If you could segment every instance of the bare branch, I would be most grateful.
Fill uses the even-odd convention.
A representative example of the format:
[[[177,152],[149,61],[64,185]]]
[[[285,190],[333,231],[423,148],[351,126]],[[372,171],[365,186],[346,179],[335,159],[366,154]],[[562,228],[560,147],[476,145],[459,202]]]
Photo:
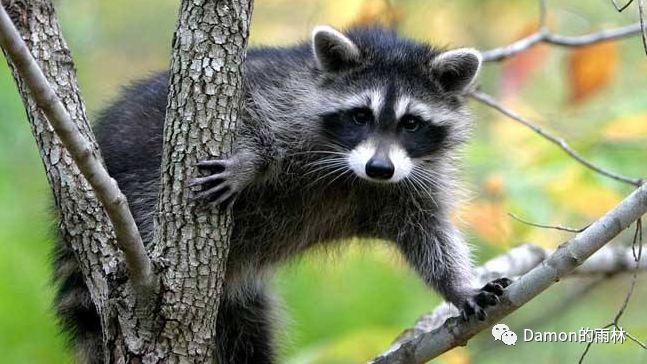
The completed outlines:
[[[52,126],[81,171],[95,191],[97,197],[101,202],[113,225],[119,246],[124,254],[129,273],[133,283],[139,287],[148,287],[152,282],[152,272],[151,263],[146,253],[145,249],[124,195],[120,191],[116,183],[109,175],[101,162],[93,152],[93,145],[81,135],[61,101],[53,90],[39,66],[30,53],[28,49],[4,8],[0,5],[0,44],[22,77],[37,105],[44,113]]]
[[[617,0],[611,0],[613,5],[618,12],[622,12],[623,11],[629,6],[633,3],[634,0],[628,0],[624,5],[620,6],[616,1]]]
[[[547,28],[547,7],[546,0],[540,0],[539,5],[539,16],[540,32],[544,32]]]
[[[463,323],[459,317],[448,318],[439,328],[418,335],[413,339],[403,343],[373,361],[373,363],[386,364],[424,363],[459,345],[463,345],[476,334],[508,315],[538,295],[557,281],[570,274],[579,266],[586,267],[583,263],[612,239],[647,212],[647,183],[636,190],[613,209],[582,232],[566,243],[562,244],[557,250],[530,270],[509,286],[500,303],[488,312],[488,317],[485,321],[471,320]],[[481,271],[479,277],[486,276]]]
[[[644,7],[644,3],[643,0],[639,0],[638,3],[639,12],[639,16],[643,46],[646,54],[647,54],[647,26],[645,23]]]
[[[558,146],[572,157],[585,166],[596,172],[616,180],[636,186],[642,186],[643,179],[629,177],[618,174],[596,165],[585,158],[578,153],[564,140],[551,134],[542,128],[534,124],[524,117],[511,110],[504,107],[489,95],[480,91],[471,91],[470,96],[482,103],[489,106],[516,121],[517,121],[531,129],[535,132]]]
[[[503,277],[516,277],[526,274],[551,255],[555,251],[530,244],[524,244],[514,248],[509,251],[490,260],[476,270],[476,281],[480,286],[495,279]],[[579,276],[607,276],[627,272],[635,268],[632,249],[619,245],[607,245],[590,257],[586,262],[576,269],[568,277]],[[459,311],[451,304],[444,302],[438,306],[431,312],[419,318],[412,328],[405,330],[395,341],[391,350],[395,349],[404,343],[424,333],[429,332],[438,327],[449,318],[458,315]],[[642,262],[636,269],[647,269],[647,262]]]
[[[641,24],[637,23],[619,28],[604,30],[584,35],[576,36],[565,36],[552,33],[544,28],[539,29],[538,31],[511,44],[503,47],[496,48],[483,52],[483,62],[501,61],[507,58],[523,52],[538,44],[543,43],[566,47],[575,47],[588,45],[635,35],[641,33]]]
[[[512,213],[508,213],[509,216],[518,221],[527,225],[529,225],[535,227],[564,231],[568,232],[577,233],[581,232],[587,228],[588,226],[583,228],[577,229],[564,226],[560,225],[549,225],[534,223],[526,220]]]
[[[613,324],[618,325],[620,319],[624,313],[633,294],[637,281],[637,272],[640,266],[641,259],[642,253],[642,220],[638,219],[636,222],[636,228],[633,240],[632,248],[632,252],[634,256],[635,262],[635,267],[632,281],[631,286],[620,309],[613,320]],[[638,253],[635,249],[638,244]]]

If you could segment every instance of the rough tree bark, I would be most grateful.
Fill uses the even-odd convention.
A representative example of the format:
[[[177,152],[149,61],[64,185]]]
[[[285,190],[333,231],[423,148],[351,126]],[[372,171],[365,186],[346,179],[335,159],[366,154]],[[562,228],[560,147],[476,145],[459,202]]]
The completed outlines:
[[[51,0],[3,1],[2,5],[7,9],[23,40],[55,92],[48,95],[49,87],[34,87],[33,79],[27,88],[24,76],[28,71],[30,55],[23,51],[23,62],[9,62],[27,110],[29,120],[43,160],[59,213],[61,236],[74,250],[102,321],[105,362],[184,363],[211,363],[216,334],[216,319],[227,253],[230,219],[228,213],[199,212],[189,200],[185,181],[195,174],[194,166],[198,159],[224,157],[230,153],[234,139],[236,119],[241,102],[242,72],[252,6],[252,0],[183,1],[174,43],[167,123],[165,131],[158,223],[154,244],[150,244],[151,255],[157,263],[159,282],[143,294],[133,278],[138,272],[129,271],[130,280],[124,280],[121,271],[125,255],[117,248],[120,242],[127,259],[130,253],[121,238],[117,242],[113,227],[100,202],[45,116],[39,108],[62,103],[60,118],[71,120],[79,131],[72,131],[86,147],[71,154],[78,160],[90,153],[100,165],[102,159],[85,114],[85,108],[79,93],[71,56],[62,36]],[[19,37],[11,38],[12,27],[3,20],[4,47],[21,50]],[[86,176],[93,178],[92,170],[85,170]]]
[[[149,245],[151,256],[158,266],[159,280],[148,295],[143,295],[119,273],[128,249],[123,253],[116,247],[123,246],[99,200],[37,104],[62,103],[65,107],[64,117],[74,122],[81,138],[89,147],[71,154],[78,160],[83,152],[101,161],[101,157],[87,120],[77,85],[72,59],[60,31],[52,3],[46,0],[3,0],[26,45],[36,59],[55,92],[46,97],[30,94],[33,84],[28,87],[19,63],[10,64],[28,114],[28,118],[42,158],[59,213],[61,236],[75,252],[102,322],[106,362],[187,363],[212,361],[212,346],[216,338],[216,316],[224,276],[230,226],[230,215],[217,213],[201,214],[190,200],[186,183],[196,172],[193,165],[200,159],[226,157],[231,153],[236,121],[241,100],[241,76],[253,0],[183,0],[175,38],[164,144],[160,198],[154,244]],[[425,361],[465,341],[492,322],[518,308],[555,281],[572,271],[594,252],[647,211],[647,185],[643,185],[614,210],[579,234],[512,285],[499,306],[493,309],[487,322],[470,322],[459,326],[453,318],[436,330],[424,333],[413,340],[403,342],[375,361],[382,363],[416,363]],[[560,38],[544,30],[489,58],[498,59],[516,53],[539,42],[567,45],[576,41],[584,43],[634,34],[638,29],[632,25],[619,33],[605,33],[599,38]],[[644,182],[602,173],[637,186]],[[12,27],[2,26],[3,35]]]
[[[191,178],[197,175],[195,165],[199,160],[228,157],[231,152],[238,112],[241,103],[242,71],[252,10],[252,0],[231,0],[209,1],[184,0],[174,38],[169,95],[164,136],[161,189],[157,221],[159,226],[153,257],[165,258],[169,267],[162,276],[163,298],[160,314],[166,322],[160,334],[158,345],[164,352],[173,347],[172,352],[207,362],[212,354],[211,348],[216,336],[215,328],[217,311],[224,278],[231,223],[230,212],[218,213],[215,208],[208,213],[198,213],[196,204],[189,201],[190,191],[186,186]]]
[[[37,106],[35,101],[13,63],[8,62],[26,109],[28,120],[44,165],[47,178],[53,194],[59,217],[58,231],[61,239],[68,243],[70,248],[74,250],[93,301],[102,319],[106,318],[109,288],[108,277],[116,268],[120,259],[112,225],[90,185],[81,173],[43,113]],[[74,66],[70,52],[62,35],[53,6],[50,1],[38,0],[13,1],[3,0],[2,4],[6,9],[29,49],[58,96],[63,102],[78,130],[92,145],[92,152],[97,158],[101,158],[92,130],[87,120],[85,107],[79,92]],[[103,319],[102,327],[107,323]]]

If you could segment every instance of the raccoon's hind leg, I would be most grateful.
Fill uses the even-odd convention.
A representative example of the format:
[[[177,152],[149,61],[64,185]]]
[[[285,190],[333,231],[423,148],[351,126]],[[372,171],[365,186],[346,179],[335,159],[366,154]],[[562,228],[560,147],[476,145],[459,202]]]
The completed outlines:
[[[219,307],[217,322],[217,334],[216,357],[218,364],[273,364],[275,356],[272,337],[271,316],[271,299],[265,292],[259,291],[240,298],[234,298],[224,297]]]

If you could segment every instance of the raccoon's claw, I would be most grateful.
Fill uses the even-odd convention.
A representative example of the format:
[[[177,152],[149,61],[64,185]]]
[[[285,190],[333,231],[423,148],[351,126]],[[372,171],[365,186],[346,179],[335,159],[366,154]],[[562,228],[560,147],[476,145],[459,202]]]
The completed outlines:
[[[480,321],[484,321],[487,316],[485,309],[489,306],[493,306],[499,303],[499,298],[504,292],[505,287],[509,286],[512,282],[509,278],[499,278],[488,283],[483,287],[474,295],[466,299],[461,308],[461,316],[464,321],[468,320],[470,316],[475,315]]]
[[[197,163],[197,167],[202,168],[214,168],[222,170],[224,170],[228,167],[230,167],[235,163],[235,159],[215,159],[213,160],[207,160],[201,161]]]
[[[237,194],[229,185],[220,184],[203,192],[196,194],[193,199],[196,201],[200,201],[205,203],[207,205],[215,205],[221,208],[225,209],[230,205]]]
[[[205,177],[196,178],[190,181],[188,187],[195,187],[199,186],[213,183],[214,184],[219,184],[228,178],[231,175],[225,171],[220,173],[216,173]]]
[[[196,165],[200,168],[213,170],[213,174],[203,177],[195,178],[189,182],[189,187],[200,187],[204,190],[195,194],[191,200],[202,202],[205,206],[217,206],[223,209],[231,206],[242,188],[241,183],[237,182],[235,173],[232,170],[236,163],[235,159],[222,159],[220,160],[206,160],[200,162]]]

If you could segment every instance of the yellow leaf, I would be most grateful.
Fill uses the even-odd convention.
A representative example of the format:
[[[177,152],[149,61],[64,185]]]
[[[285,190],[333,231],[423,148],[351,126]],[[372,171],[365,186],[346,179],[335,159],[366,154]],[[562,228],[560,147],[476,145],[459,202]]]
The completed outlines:
[[[580,165],[572,165],[560,174],[554,177],[552,182],[549,182],[546,186],[546,190],[557,200],[562,200],[582,182],[583,170]]]
[[[570,55],[568,59],[568,76],[570,92],[569,100],[574,103],[580,102],[606,85],[615,74],[618,66],[618,51],[616,42],[604,42],[575,49]]]
[[[461,347],[457,347],[444,354],[438,358],[438,363],[445,364],[470,364],[471,360],[469,353],[466,349]]]
[[[605,213],[619,203],[622,198],[618,193],[606,187],[595,185],[583,185],[575,189],[569,194],[565,203],[575,211],[592,218],[598,217]]]
[[[621,141],[644,140],[647,135],[647,112],[640,114],[624,117],[611,122],[607,125],[603,131],[603,135],[606,139],[614,141]]]
[[[570,235],[566,235],[566,233],[553,230],[544,229],[540,228],[532,228],[527,235],[523,237],[523,241],[532,242],[530,243],[535,244],[547,249],[554,249],[560,244],[569,239]],[[563,221],[557,221],[552,224],[554,225],[558,225],[563,223]]]
[[[401,7],[395,6],[390,0],[365,0],[362,4],[354,22],[355,25],[366,26],[378,24],[389,27],[394,27],[401,21],[403,14]]]
[[[318,350],[310,354],[310,360],[302,361],[314,364],[320,364],[333,362],[354,363],[359,363],[366,362],[372,359],[375,355],[388,346],[395,336],[396,330],[390,329],[377,328],[363,328],[335,338],[334,340],[321,346]]]
[[[505,151],[508,155],[513,156],[515,165],[520,166],[527,166],[534,163],[545,155],[546,144],[544,140],[525,126],[504,116],[500,116],[499,118],[488,124],[492,131],[493,135],[497,135],[496,144]],[[538,115],[538,112],[522,100],[514,97],[510,97],[503,100],[503,104],[541,125],[541,119]]]
[[[343,27],[353,22],[363,5],[363,0],[330,0],[322,3],[322,11],[327,17],[323,19],[330,19],[334,21],[328,23],[339,28]]]
[[[545,187],[552,199],[567,209],[581,214],[589,218],[596,218],[603,214],[619,203],[623,197],[609,187],[593,184],[584,178],[584,169],[578,165],[574,165],[566,170],[560,175],[555,177],[553,181]]]

